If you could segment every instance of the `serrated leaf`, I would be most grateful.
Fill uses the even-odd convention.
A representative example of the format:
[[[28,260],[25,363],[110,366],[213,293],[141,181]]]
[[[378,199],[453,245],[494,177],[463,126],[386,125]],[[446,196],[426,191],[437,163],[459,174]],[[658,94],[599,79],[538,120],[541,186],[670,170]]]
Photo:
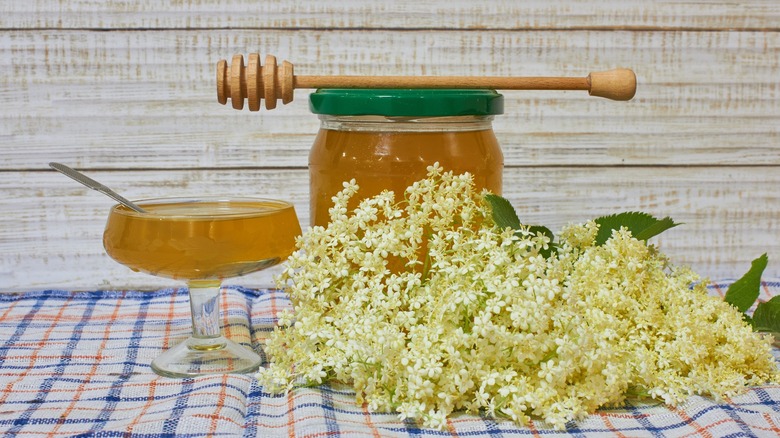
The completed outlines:
[[[752,318],[752,324],[755,331],[773,332],[780,333],[780,296],[775,296],[766,302],[762,302],[758,304]]]
[[[750,270],[736,281],[730,285],[725,295],[725,301],[737,308],[741,313],[747,311],[754,303],[760,294],[761,276],[768,263],[768,258],[766,253],[752,261]]]
[[[644,229],[640,232],[634,236],[639,240],[646,241],[651,238],[662,233],[663,232],[678,225],[668,216],[664,218],[659,220],[658,220],[653,224]]]
[[[611,236],[613,231],[623,227],[627,228],[636,239],[645,241],[669,229],[679,225],[669,217],[658,219],[649,214],[641,212],[624,212],[595,219],[595,222],[600,226],[595,241],[596,245],[603,245]]]
[[[492,194],[487,194],[485,197],[491,207],[493,220],[499,228],[503,229],[509,227],[515,230],[520,229],[521,224],[516,212],[508,200],[498,195]]]

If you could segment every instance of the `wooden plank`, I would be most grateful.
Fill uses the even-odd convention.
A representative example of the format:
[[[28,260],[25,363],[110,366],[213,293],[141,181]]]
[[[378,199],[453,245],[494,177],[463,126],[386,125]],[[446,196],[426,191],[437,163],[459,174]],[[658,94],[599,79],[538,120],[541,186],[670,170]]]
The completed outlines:
[[[49,288],[96,288],[159,287],[177,283],[133,272],[111,260],[104,252],[102,246],[102,234],[108,210],[113,203],[109,198],[85,188],[55,172],[0,172],[0,184],[5,195],[0,201],[0,255],[0,291]],[[238,195],[271,197],[289,200],[295,204],[302,223],[308,224],[308,177],[306,172],[277,170],[266,172],[254,170],[228,171],[170,171],[90,172],[90,175],[131,199],[178,195]],[[259,275],[261,284],[271,284],[271,275]],[[253,275],[244,281],[252,281]]]
[[[557,231],[566,223],[577,223],[603,215],[621,211],[640,210],[659,216],[669,216],[685,224],[668,231],[653,241],[677,264],[691,266],[700,274],[718,279],[739,276],[747,270],[752,259],[767,251],[771,260],[765,274],[768,279],[780,275],[780,237],[776,231],[780,222],[780,174],[777,167],[760,169],[736,166],[725,168],[697,167],[584,168],[578,167],[505,169],[504,191],[525,223],[544,224]],[[1,172],[0,182],[4,195],[0,201],[0,291],[49,288],[94,289],[154,288],[172,285],[171,281],[134,273],[110,260],[104,253],[100,240],[110,199],[82,187],[53,172]],[[293,201],[303,225],[308,224],[307,172],[303,170],[278,170],[259,170],[103,171],[90,174],[132,198],[167,195],[228,194],[273,196]],[[270,285],[272,271],[234,280],[234,284],[261,286]]]
[[[435,0],[423,2],[412,0],[381,2],[365,0],[344,0],[337,2],[324,2],[316,0],[276,1],[231,0],[192,0],[184,2],[169,2],[162,7],[159,1],[81,0],[67,1],[46,0],[37,2],[7,1],[0,4],[0,28],[142,29],[183,28],[191,29],[238,28],[268,29],[277,28],[445,29],[454,28],[481,30],[486,29],[579,29],[583,28],[636,29],[736,29],[777,30],[780,22],[780,5],[773,0],[731,1],[698,1],[630,2],[614,0],[596,2],[560,0],[507,1]]]
[[[780,252],[777,193],[780,136],[780,3],[775,1],[717,2],[679,1],[647,3],[610,0],[602,2],[551,0],[477,2],[454,0],[378,2],[350,0],[337,3],[231,0],[195,0],[169,3],[79,0],[69,1],[0,2],[0,169],[0,291],[47,288],[154,288],[172,285],[170,281],[131,272],[105,256],[100,239],[109,201],[45,169],[47,161],[60,160],[82,168],[132,197],[190,193],[274,194],[295,201],[302,223],[308,223],[306,157],[319,122],[306,110],[306,90],[298,91],[295,103],[268,113],[237,112],[214,103],[213,67],[216,60],[257,50],[294,61],[298,74],[517,75],[584,75],[591,71],[626,65],[637,70],[640,86],[634,102],[615,103],[573,92],[507,92],[506,113],[494,122],[506,157],[505,192],[525,221],[557,227],[616,211],[638,209],[686,222],[656,240],[676,263],[689,264],[703,274],[719,278],[741,275],[755,256],[768,251],[771,260],[766,276],[780,276],[780,268],[771,262]],[[272,271],[237,280],[241,285],[269,285]]]
[[[487,31],[483,32],[438,31],[376,32],[348,30],[269,30],[261,32],[244,30],[72,32],[30,31],[0,32],[0,98],[9,103],[0,107],[0,170],[43,169],[49,160],[62,160],[83,168],[280,167],[303,167],[319,121],[306,108],[307,90],[299,90],[293,104],[272,111],[240,112],[215,103],[214,64],[219,59],[262,49],[294,61],[299,74],[354,74],[586,75],[589,71],[629,65],[638,73],[639,89],[632,102],[614,102],[577,92],[506,92],[506,113],[494,122],[508,166],[573,165],[780,164],[780,85],[780,32],[616,31],[591,30],[534,32]],[[134,160],[116,160],[132,151]]]

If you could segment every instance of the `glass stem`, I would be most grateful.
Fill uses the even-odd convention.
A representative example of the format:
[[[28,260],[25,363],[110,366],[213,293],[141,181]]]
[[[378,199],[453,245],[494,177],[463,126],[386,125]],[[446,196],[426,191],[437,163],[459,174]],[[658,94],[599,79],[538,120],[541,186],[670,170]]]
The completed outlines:
[[[221,335],[220,322],[220,307],[219,302],[221,286],[221,282],[217,280],[189,281],[189,290],[191,310],[193,338],[204,339],[216,338]]]

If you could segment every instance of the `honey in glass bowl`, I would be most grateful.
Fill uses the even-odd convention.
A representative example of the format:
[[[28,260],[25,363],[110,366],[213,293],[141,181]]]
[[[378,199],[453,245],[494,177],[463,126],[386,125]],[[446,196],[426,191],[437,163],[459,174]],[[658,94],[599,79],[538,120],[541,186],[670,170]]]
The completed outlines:
[[[148,214],[141,214],[119,205],[109,217],[104,235],[104,245],[109,255],[118,262],[135,270],[162,277],[187,280],[220,279],[234,277],[259,270],[278,263],[294,251],[294,238],[302,232],[292,205],[280,201],[259,199],[208,199],[191,201],[181,200],[139,201]]]
[[[220,292],[223,279],[261,270],[281,262],[295,250],[295,241],[301,230],[293,205],[283,201],[248,198],[206,198],[197,199],[183,198],[166,198],[136,201],[145,212],[137,212],[118,204],[110,210],[104,233],[104,246],[110,257],[131,269],[153,275],[183,280],[187,282],[191,314],[192,333],[186,340],[165,351],[152,361],[151,368],[157,374],[168,377],[191,377],[210,374],[235,373],[248,373],[257,371],[263,359],[255,352],[224,336],[220,326]]]

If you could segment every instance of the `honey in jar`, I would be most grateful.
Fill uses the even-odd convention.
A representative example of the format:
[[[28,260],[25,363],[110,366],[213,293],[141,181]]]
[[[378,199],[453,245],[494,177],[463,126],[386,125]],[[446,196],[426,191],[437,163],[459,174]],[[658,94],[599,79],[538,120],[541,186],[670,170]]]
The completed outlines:
[[[320,117],[321,126],[309,156],[310,186],[310,209],[312,225],[326,225],[329,220],[328,210],[333,204],[332,197],[342,189],[345,181],[355,179],[360,188],[350,208],[354,208],[359,200],[376,195],[386,189],[394,191],[397,199],[401,199],[406,188],[427,175],[427,167],[438,162],[443,169],[458,174],[470,172],[478,189],[485,188],[500,195],[502,187],[503,155],[492,128],[493,116],[503,113],[503,96],[491,90],[429,89],[322,89],[310,95],[310,110]]]

